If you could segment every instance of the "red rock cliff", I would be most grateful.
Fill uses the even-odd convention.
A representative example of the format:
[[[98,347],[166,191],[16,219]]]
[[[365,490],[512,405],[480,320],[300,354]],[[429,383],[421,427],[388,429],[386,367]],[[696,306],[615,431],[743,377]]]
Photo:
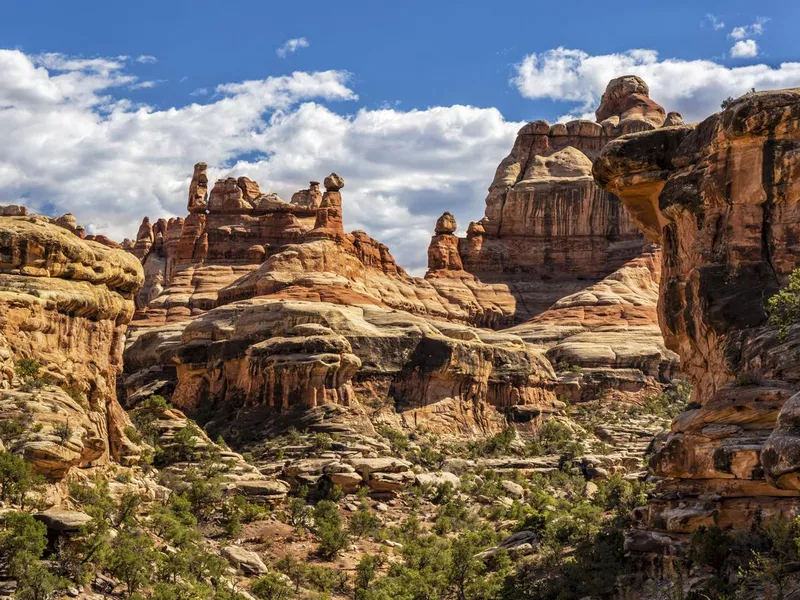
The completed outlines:
[[[674,127],[627,136],[608,144],[594,164],[594,176],[601,186],[619,196],[646,236],[663,245],[659,309],[660,324],[667,345],[680,355],[682,367],[694,384],[694,404],[672,423],[672,432],[657,445],[652,465],[660,480],[657,496],[641,512],[643,527],[628,539],[629,549],[660,553],[682,553],[689,532],[702,525],[740,527],[798,510],[800,438],[796,434],[800,381],[797,355],[800,333],[795,326],[784,341],[766,322],[765,301],[783,284],[797,264],[797,242],[800,231],[800,159],[800,89],[749,94],[698,125]]]

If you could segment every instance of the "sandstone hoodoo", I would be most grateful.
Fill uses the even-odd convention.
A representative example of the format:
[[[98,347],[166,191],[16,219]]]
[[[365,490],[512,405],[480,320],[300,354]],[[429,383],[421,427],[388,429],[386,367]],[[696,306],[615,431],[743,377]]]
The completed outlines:
[[[147,295],[156,296],[138,310],[126,355],[126,392],[132,405],[146,393],[169,392],[174,404],[192,413],[213,414],[213,421],[226,428],[225,415],[268,411],[272,419],[329,404],[347,407],[357,422],[365,418],[359,402],[392,402],[402,424],[452,434],[476,434],[502,430],[504,414],[519,406],[530,409],[526,417],[551,414],[557,407],[552,368],[539,349],[528,347],[519,337],[475,329],[467,323],[492,323],[505,312],[494,300],[508,301],[502,292],[473,279],[470,291],[449,296],[446,286],[435,286],[436,278],[412,278],[397,266],[387,248],[362,232],[345,233],[342,220],[344,178],[334,173],[324,179],[325,191],[317,203],[318,183],[294,195],[295,203],[272,204],[261,209],[242,207],[247,198],[259,199],[258,185],[246,178],[220,180],[211,192],[207,211],[167,225],[166,241],[146,221],[138,237],[152,242],[143,258]],[[433,271],[459,269],[455,219],[447,212],[438,222],[430,253]],[[186,236],[219,240],[184,258],[178,253]],[[190,207],[200,188],[206,167],[200,162],[190,185]],[[211,227],[232,231],[231,218],[236,222],[236,236],[227,240]],[[205,231],[199,236],[189,219],[202,217]],[[265,222],[286,227],[263,235]],[[186,282],[191,281],[196,290],[187,295]]]
[[[551,125],[545,121],[535,121],[524,126],[519,132],[511,152],[499,165],[487,196],[485,217],[469,226],[466,239],[461,239],[459,248],[464,269],[487,283],[504,282],[517,300],[513,319],[518,323],[546,310],[557,300],[607,276],[642,252],[646,242],[614,195],[597,186],[591,176],[592,163],[605,145],[624,133],[661,128],[665,121],[665,110],[650,98],[647,84],[638,77],[627,76],[610,81],[596,114],[597,122],[581,120]],[[680,118],[675,112],[672,121]]]
[[[777,515],[794,515],[798,506],[798,441],[794,424],[799,383],[797,364],[798,327],[789,327],[786,338],[768,324],[764,301],[786,283],[797,262],[796,234],[798,225],[797,156],[800,149],[800,90],[750,93],[698,125],[685,125],[630,135],[608,144],[593,166],[597,182],[619,197],[644,233],[663,246],[659,309],[661,326],[667,346],[680,354],[682,369],[694,383],[693,404],[672,423],[672,432],[657,443],[652,463],[656,474],[661,476],[657,494],[641,512],[642,529],[629,536],[629,549],[682,554],[690,533],[701,526],[746,528]]]

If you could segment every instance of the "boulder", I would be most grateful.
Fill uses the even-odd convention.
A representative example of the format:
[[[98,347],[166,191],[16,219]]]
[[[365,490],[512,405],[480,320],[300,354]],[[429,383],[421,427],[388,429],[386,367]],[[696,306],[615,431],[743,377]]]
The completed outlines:
[[[261,558],[255,552],[249,551],[239,546],[229,545],[221,548],[220,552],[233,566],[246,575],[258,576],[266,574],[268,570]]]

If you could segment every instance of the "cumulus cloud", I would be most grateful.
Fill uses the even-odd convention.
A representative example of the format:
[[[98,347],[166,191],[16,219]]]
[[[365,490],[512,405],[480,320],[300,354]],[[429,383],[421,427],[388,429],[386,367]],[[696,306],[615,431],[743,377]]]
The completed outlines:
[[[737,41],[731,48],[730,55],[734,58],[752,58],[758,56],[758,46],[756,41],[751,39]]]
[[[290,54],[295,53],[298,49],[307,47],[310,45],[306,38],[303,37],[299,38],[288,39],[283,45],[276,49],[276,53],[279,57],[284,58]]]
[[[153,64],[159,61],[155,56],[149,55],[141,55],[136,58],[136,62],[143,64]]]
[[[770,19],[766,17],[757,17],[755,22],[751,24],[733,28],[729,34],[729,37],[735,40],[742,40],[756,36],[762,35],[764,33],[765,25]]]
[[[563,118],[582,116],[594,119],[593,113],[609,80],[622,75],[631,74],[640,76],[649,84],[651,97],[667,109],[680,112],[687,121],[698,121],[718,110],[722,100],[730,96],[738,96],[753,88],[760,90],[800,86],[800,62],[786,62],[774,67],[764,64],[730,67],[708,60],[661,59],[655,50],[636,49],[614,54],[591,55],[585,51],[560,47],[542,53],[528,55],[516,67],[516,75],[511,81],[523,96],[533,99],[547,98],[568,103],[568,113]]]
[[[75,59],[61,55],[29,56],[17,50],[0,50],[0,70],[7,76],[0,80],[0,130],[16,143],[0,145],[0,203],[24,203],[36,212],[54,215],[70,212],[93,233],[104,233],[118,239],[133,236],[143,215],[153,218],[185,215],[186,196],[193,163],[204,159],[210,166],[210,178],[246,175],[258,181],[264,191],[276,191],[284,198],[335,170],[346,178],[344,216],[347,229],[362,229],[389,245],[401,264],[418,273],[424,270],[427,244],[436,218],[445,210],[455,213],[463,230],[469,221],[483,216],[483,199],[498,161],[508,152],[520,123],[506,122],[498,110],[461,106],[439,107],[413,111],[360,109],[354,104],[348,116],[334,112],[329,104],[358,100],[345,71],[326,71],[220,84],[212,102],[160,109],[132,102],[124,93],[136,79],[125,71],[125,59]]]

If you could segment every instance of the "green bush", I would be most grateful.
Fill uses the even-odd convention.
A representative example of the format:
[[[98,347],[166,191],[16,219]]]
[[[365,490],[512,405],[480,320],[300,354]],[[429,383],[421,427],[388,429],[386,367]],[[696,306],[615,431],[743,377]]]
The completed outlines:
[[[39,476],[34,474],[29,464],[21,457],[5,452],[0,452],[0,500],[9,501],[24,508],[29,494],[43,484],[43,479]]]
[[[333,558],[349,545],[349,534],[344,528],[337,504],[328,500],[318,502],[314,510],[314,531],[319,539],[318,553],[324,558]]]
[[[35,520],[30,514],[22,512],[15,512],[4,515],[3,520],[4,530],[0,536],[0,551],[8,571],[18,581],[14,597],[21,600],[48,600],[57,596],[64,588],[64,582],[42,565],[39,560],[43,553],[47,543],[46,532],[46,525]]]
[[[348,528],[351,535],[357,539],[366,536],[375,536],[381,527],[381,521],[376,515],[366,508],[362,508],[351,516],[348,522]]]
[[[254,582],[250,589],[251,593],[260,600],[286,600],[291,598],[295,595],[292,589],[281,574],[275,572],[271,572],[263,576]]]
[[[679,379],[673,379],[660,394],[651,394],[645,397],[643,403],[643,409],[648,413],[660,417],[672,419],[685,410],[689,402],[691,395],[691,386],[687,381]]]
[[[789,328],[800,321],[800,269],[794,269],[790,276],[788,285],[767,300],[767,310],[769,317],[769,323],[778,328],[779,336],[783,341],[787,337]]]
[[[72,437],[73,431],[68,421],[57,423],[53,428],[53,434],[59,439],[59,443],[63,445]]]
[[[112,542],[108,565],[108,569],[111,574],[125,584],[129,598],[150,582],[158,556],[148,535],[140,530],[123,530]]]

